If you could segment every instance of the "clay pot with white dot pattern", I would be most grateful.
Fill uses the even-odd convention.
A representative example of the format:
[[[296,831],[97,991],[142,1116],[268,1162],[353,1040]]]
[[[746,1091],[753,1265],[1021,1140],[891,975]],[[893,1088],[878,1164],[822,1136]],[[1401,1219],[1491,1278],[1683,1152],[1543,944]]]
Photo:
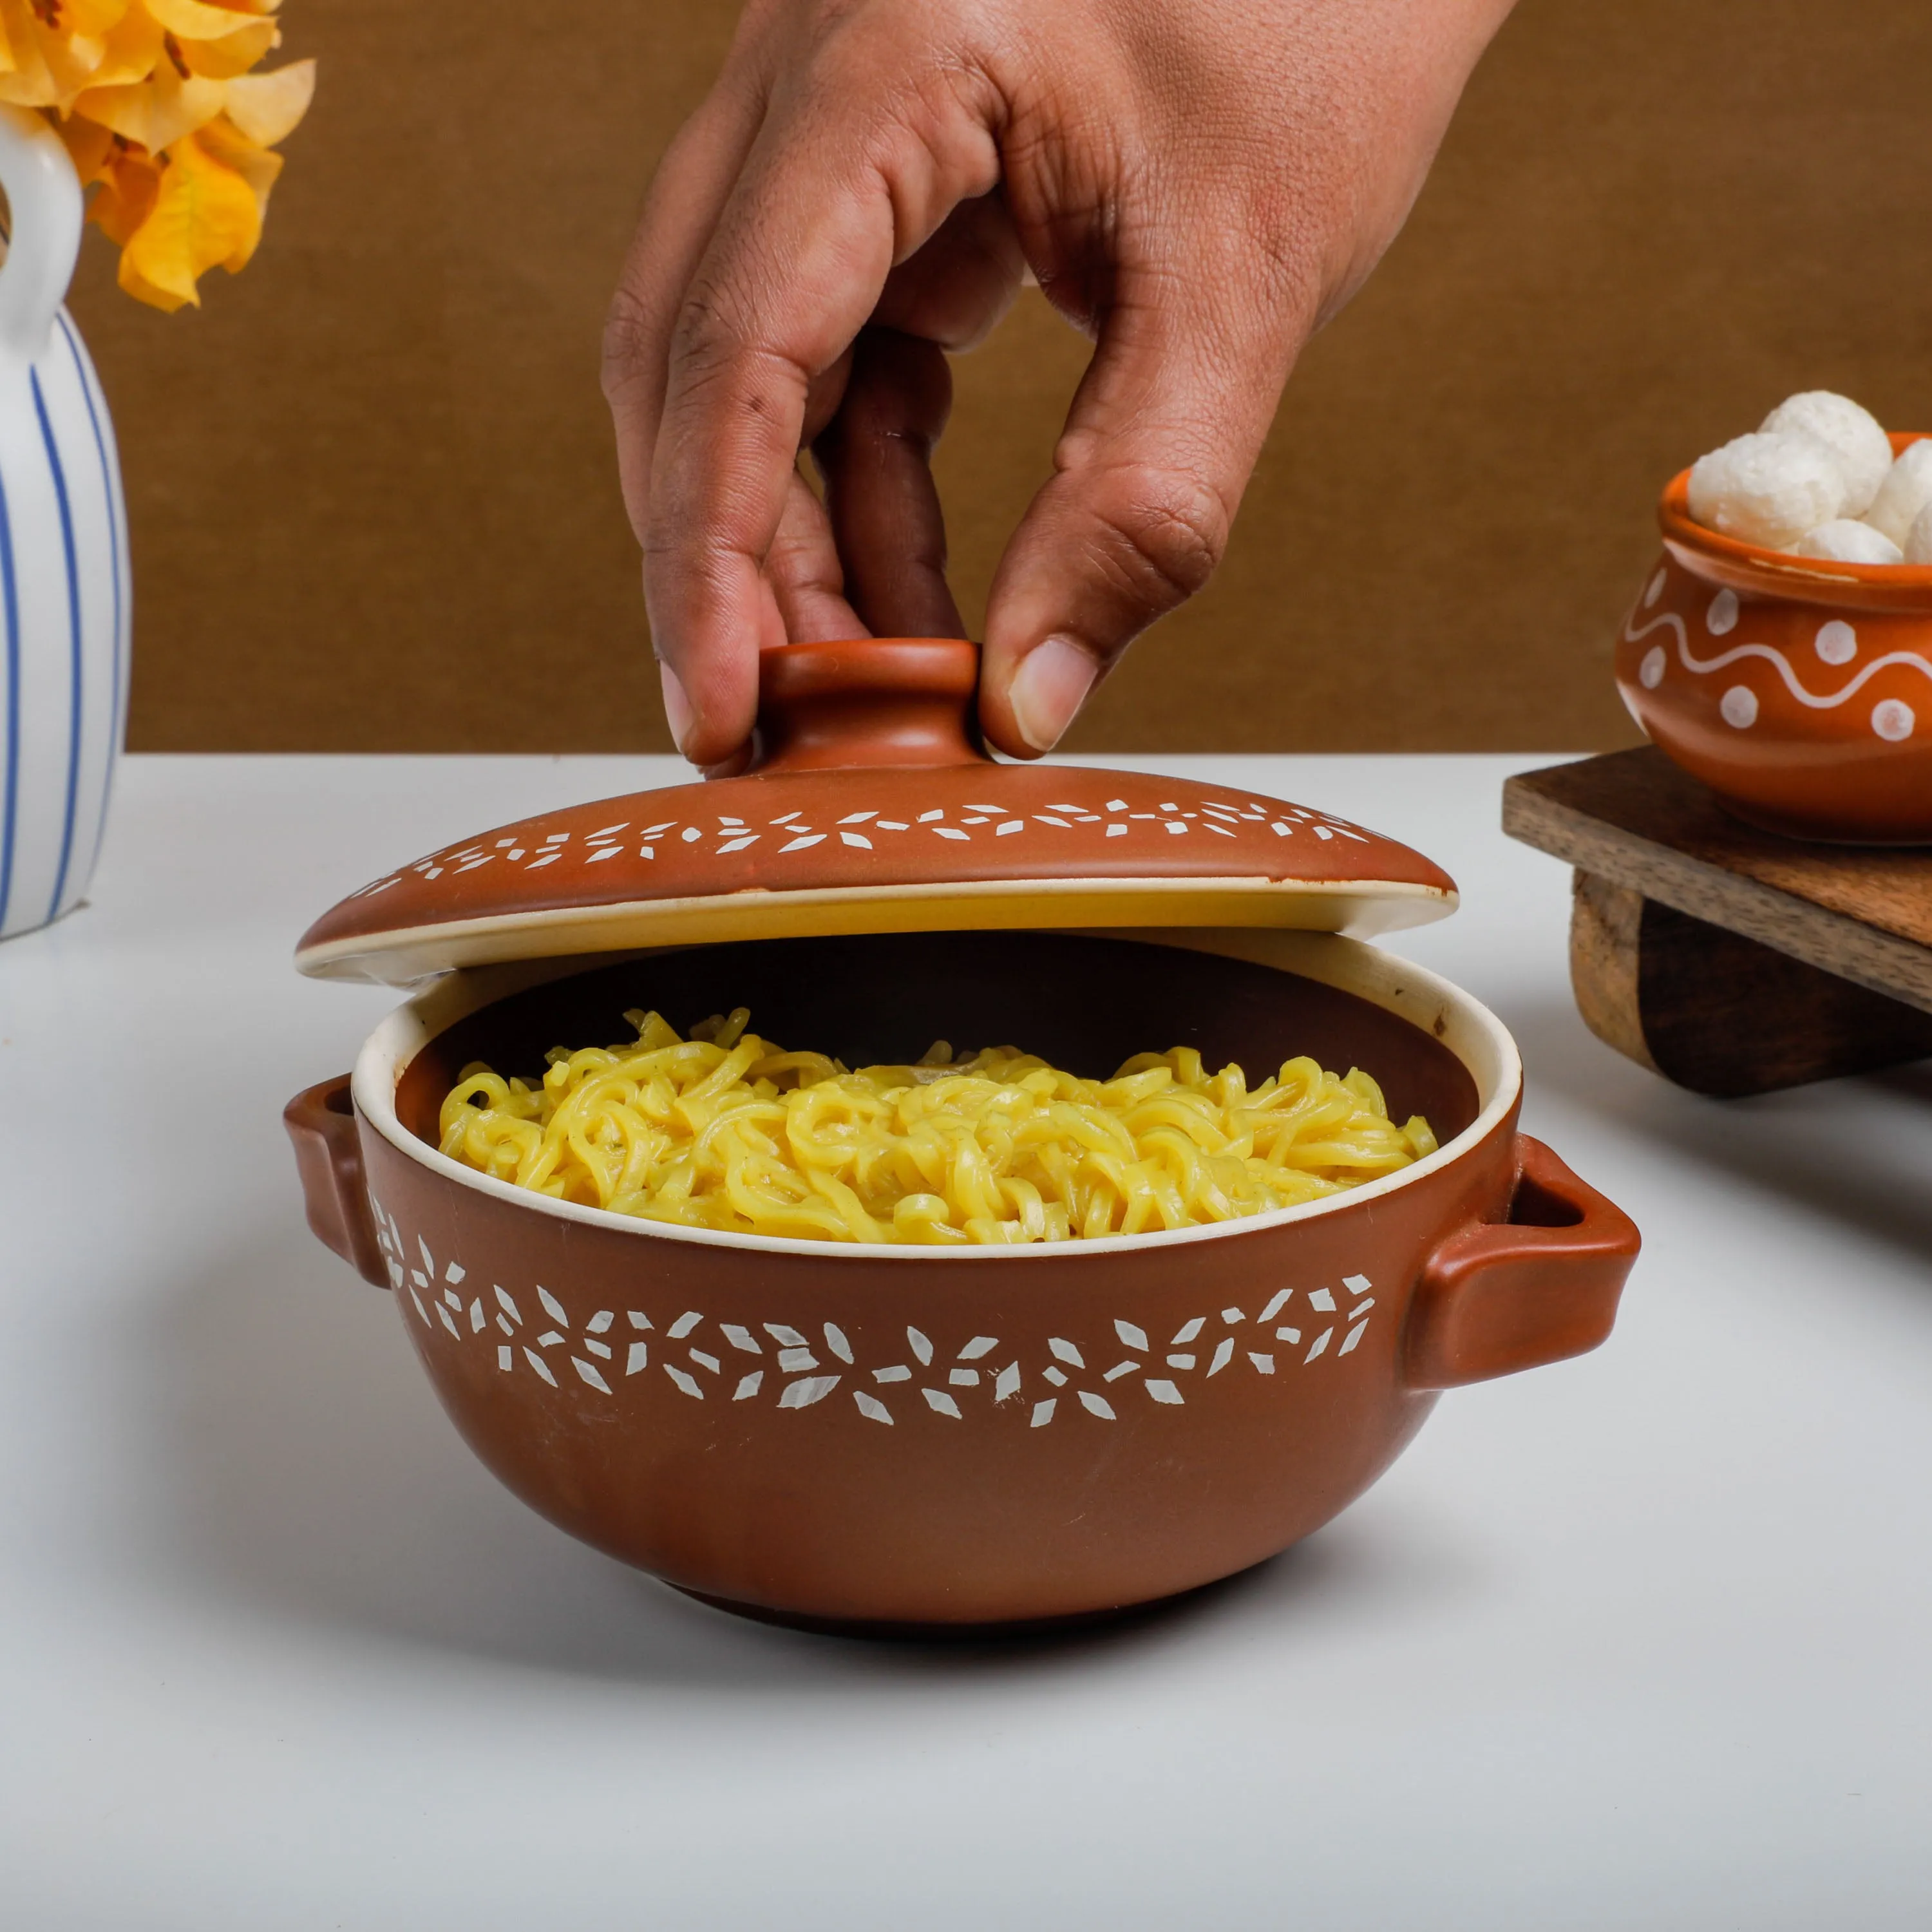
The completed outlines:
[[[1619,639],[1616,661],[1618,688],[1636,722],[1674,762],[1710,787],[1728,810],[1750,823],[1790,837],[1852,843],[1932,843],[1932,567],[1863,565],[1801,558],[1731,538],[1694,522],[1688,512],[1687,470],[1666,488],[1659,509],[1665,554],[1648,579]],[[1894,436],[1895,450],[1919,438]]]

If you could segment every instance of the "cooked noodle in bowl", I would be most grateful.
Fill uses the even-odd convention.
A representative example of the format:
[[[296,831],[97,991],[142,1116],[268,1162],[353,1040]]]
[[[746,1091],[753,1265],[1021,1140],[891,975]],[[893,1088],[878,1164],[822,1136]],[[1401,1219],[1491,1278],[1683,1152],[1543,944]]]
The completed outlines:
[[[848,1067],[820,1052],[788,1051],[750,1031],[743,1007],[679,1034],[656,1012],[627,1012],[637,1040],[604,1048],[554,1048],[541,1081],[506,1078],[480,1062],[467,1066],[440,1108],[440,1150],[479,1172],[553,1198],[681,1226],[830,1241],[946,1246],[1060,1242],[1200,1226],[1296,1206],[1398,1171],[1436,1150],[1427,1120],[1390,1120],[1380,1087],[1358,1068],[1341,1077],[1300,1056],[1251,1090],[1238,1064],[1210,1072],[1195,1048],[1133,1055],[1107,1081],[1083,1078],[1006,1046],[959,1055],[940,1040],[916,1064]]]

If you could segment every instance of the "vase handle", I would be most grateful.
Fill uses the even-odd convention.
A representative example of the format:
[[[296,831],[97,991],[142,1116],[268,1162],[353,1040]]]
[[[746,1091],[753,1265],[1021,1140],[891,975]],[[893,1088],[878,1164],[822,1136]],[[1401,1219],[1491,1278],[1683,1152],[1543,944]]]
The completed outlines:
[[[0,180],[11,214],[11,232],[4,266],[0,266],[0,358],[32,363],[44,352],[73,274],[79,247],[83,212],[82,190],[71,160],[58,134],[38,111],[0,104]]]

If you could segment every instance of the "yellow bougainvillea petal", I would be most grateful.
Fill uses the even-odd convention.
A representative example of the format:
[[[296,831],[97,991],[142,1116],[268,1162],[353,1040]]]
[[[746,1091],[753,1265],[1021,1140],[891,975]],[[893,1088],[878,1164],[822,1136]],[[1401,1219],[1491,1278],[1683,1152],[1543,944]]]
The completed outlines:
[[[280,32],[273,20],[262,20],[217,40],[206,40],[176,38],[176,46],[185,64],[194,73],[218,79],[229,79],[244,73],[280,43]]]
[[[216,160],[231,169],[246,182],[256,200],[258,216],[266,218],[269,194],[284,166],[283,158],[238,133],[225,117],[211,124],[196,138],[205,151]],[[240,272],[260,241],[260,224],[243,251],[226,258],[222,264],[232,273]]]
[[[49,26],[41,5],[31,5],[31,19],[26,32],[12,33],[19,58],[18,74],[24,78],[31,71],[44,98],[36,104],[52,106],[65,112],[78,93],[92,83],[106,52],[104,40],[82,32],[64,8],[52,16],[59,24]],[[26,43],[29,41],[38,62],[31,59]]]
[[[241,76],[228,82],[224,111],[229,121],[245,136],[262,146],[272,146],[284,139],[301,122],[311,102],[314,88],[315,62],[311,58],[295,62],[269,73]]]
[[[164,30],[140,4],[130,7],[120,21],[104,36],[102,61],[93,75],[92,86],[102,87],[128,85],[146,79],[164,57]]]
[[[178,141],[197,130],[223,111],[228,82],[190,76],[184,80],[165,62],[148,80],[126,86],[86,90],[76,98],[74,110],[154,153],[171,148]]]
[[[135,0],[60,0],[56,22],[62,29],[94,38],[100,38],[112,30],[128,13]]]
[[[117,147],[110,151],[99,188],[89,205],[88,218],[118,247],[124,248],[152,210],[158,196],[161,168],[160,160],[140,151]]]
[[[123,250],[122,283],[143,298],[172,298],[174,304],[199,303],[196,284],[200,276],[216,265],[246,262],[259,239],[262,217],[256,192],[241,175],[209,153],[195,136],[188,136],[170,148],[153,209]]]
[[[172,313],[197,298],[182,296],[171,288],[163,288],[146,280],[134,257],[124,248],[117,274],[117,282],[124,292],[148,305],[168,313]]]
[[[207,4],[207,0],[142,0],[142,4],[167,31],[182,38],[202,40],[217,40],[253,26],[261,17],[259,10]]]
[[[0,19],[4,20],[12,64],[0,78],[0,99],[18,105],[44,107],[54,106],[60,93],[58,82],[48,68],[36,22],[24,0],[5,0],[0,5]]]
[[[115,137],[109,129],[77,117],[70,117],[56,124],[56,130],[63,140],[83,188],[102,178],[115,147]]]

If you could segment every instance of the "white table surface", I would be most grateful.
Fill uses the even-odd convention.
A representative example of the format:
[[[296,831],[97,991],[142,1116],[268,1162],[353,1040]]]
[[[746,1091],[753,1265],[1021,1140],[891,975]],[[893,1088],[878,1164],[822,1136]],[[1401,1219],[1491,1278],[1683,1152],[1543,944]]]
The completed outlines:
[[[1648,1240],[1612,1342],[1592,1358],[1449,1396],[1396,1469],[1342,1518],[1290,1555],[1204,1598],[1114,1631],[1014,1646],[885,1646],[781,1632],[706,1610],[565,1538],[498,1489],[446,1423],[382,1294],[365,1286],[306,1233],[278,1110],[298,1088],[342,1069],[393,995],[298,980],[289,950],[310,916],[395,860],[506,818],[672,776],[665,760],[143,758],[129,760],[91,907],[0,952],[0,1919],[21,1932],[334,1928],[1892,1928],[1932,1925],[1932,1086],[1925,1070],[1723,1105],[1680,1094],[1593,1041],[1574,1014],[1564,970],[1568,872],[1496,831],[1504,758],[1122,760],[1312,800],[1425,847],[1460,877],[1460,916],[1391,942],[1474,991],[1516,1031],[1530,1072],[1526,1124],[1639,1219]]]

